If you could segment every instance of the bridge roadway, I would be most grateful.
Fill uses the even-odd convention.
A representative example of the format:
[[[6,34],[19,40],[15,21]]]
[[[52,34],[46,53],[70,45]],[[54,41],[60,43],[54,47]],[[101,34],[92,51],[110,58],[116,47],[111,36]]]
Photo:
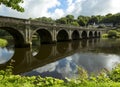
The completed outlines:
[[[15,47],[21,48],[26,47],[30,47],[32,44],[33,36],[37,35],[35,34],[39,35],[40,39],[40,43],[53,43],[65,41],[76,40],[82,39],[95,38],[100,38],[101,34],[108,32],[105,30],[107,29],[102,29],[82,27],[70,26],[57,24],[43,23],[39,21],[36,21],[27,19],[23,19],[10,17],[0,16],[0,29],[5,30],[10,33],[13,37],[15,41]]]

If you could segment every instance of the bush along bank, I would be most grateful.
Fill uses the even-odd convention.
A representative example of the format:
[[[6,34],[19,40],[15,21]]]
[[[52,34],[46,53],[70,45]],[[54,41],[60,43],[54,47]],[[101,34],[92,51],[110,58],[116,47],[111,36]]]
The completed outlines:
[[[7,46],[8,43],[7,40],[3,39],[0,39],[0,47],[4,47]]]
[[[120,31],[116,30],[109,30],[107,33],[102,35],[102,38],[120,38]]]

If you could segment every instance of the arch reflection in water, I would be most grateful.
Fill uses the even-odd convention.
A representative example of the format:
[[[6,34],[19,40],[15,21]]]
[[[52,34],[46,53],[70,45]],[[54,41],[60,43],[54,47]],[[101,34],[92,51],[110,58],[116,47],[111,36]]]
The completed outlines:
[[[56,47],[56,49],[57,53],[61,54],[61,55],[66,53],[69,52],[69,44],[71,43],[65,42],[64,43],[62,42],[60,43],[58,43]]]
[[[72,47],[71,45],[72,49],[78,50],[76,49],[81,48],[80,45],[81,47],[81,42],[77,40],[73,42],[72,43]]]
[[[64,43],[60,43],[56,45],[50,45],[52,44],[46,45],[41,45],[37,50],[33,48],[34,49],[20,48],[15,48],[14,50],[14,54],[12,58],[14,61],[15,59],[15,63],[13,65],[14,69],[13,70],[14,74],[17,74],[29,71],[35,68],[46,65],[46,64],[56,61],[69,55],[72,55],[74,53],[74,49],[71,49],[71,45],[73,44],[67,42],[66,43],[62,44]],[[5,67],[9,65],[10,61],[7,62],[7,60],[5,64],[1,64],[0,66],[2,67],[0,67],[2,70],[4,66]],[[36,55],[33,55],[33,50],[37,51],[36,52]],[[60,51],[60,48],[64,48],[64,50],[62,51]]]
[[[33,69],[38,67],[43,66],[50,63],[58,60],[62,58],[64,58],[73,54],[77,52],[78,51],[83,51],[81,50],[82,46],[81,48],[82,45],[80,45],[84,42],[79,41],[76,41],[72,42],[66,42],[62,43],[62,42],[55,45],[56,44],[52,45],[53,44],[46,45],[42,45],[36,49],[36,48],[31,49],[23,48],[17,48],[13,51],[15,52],[13,57],[11,58],[16,61],[15,62],[13,65],[14,69],[13,70],[15,74],[16,74],[29,71]],[[6,66],[8,65],[10,61],[9,60],[6,64]],[[33,51],[35,51],[35,55],[33,55]]]

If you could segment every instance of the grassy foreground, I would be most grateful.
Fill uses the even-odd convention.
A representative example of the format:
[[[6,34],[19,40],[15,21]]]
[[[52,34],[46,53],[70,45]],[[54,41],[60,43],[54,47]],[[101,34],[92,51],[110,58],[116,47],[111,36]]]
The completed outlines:
[[[0,47],[4,47],[8,44],[7,40],[3,39],[0,39]]]
[[[3,71],[2,69],[0,72],[0,87],[119,87],[120,85],[120,64],[118,64],[113,70],[109,72],[110,71],[105,70],[101,71],[97,76],[93,75],[92,75],[88,77],[88,75],[86,71],[80,67],[78,69],[80,76],[76,79],[70,79],[66,78],[67,81],[65,81],[58,79],[50,77],[43,78],[39,76],[34,76],[30,77],[26,76],[14,75],[12,73],[12,66],[8,66],[6,70]]]

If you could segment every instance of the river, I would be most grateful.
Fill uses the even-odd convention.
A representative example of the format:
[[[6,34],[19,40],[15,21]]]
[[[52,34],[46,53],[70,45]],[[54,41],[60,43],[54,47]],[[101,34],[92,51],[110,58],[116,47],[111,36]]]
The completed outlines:
[[[79,66],[84,68],[89,74],[94,73],[98,73],[103,69],[112,70],[112,68],[114,68],[116,64],[120,62],[120,40],[118,39],[91,39],[89,40],[84,40],[69,42],[60,42],[56,44],[53,44],[41,45],[37,47],[36,46],[30,49],[31,48],[14,48],[12,47],[0,48],[0,69],[5,69],[9,64],[11,59],[15,61],[13,64],[13,73],[16,74],[24,75],[28,76],[39,75],[43,77],[50,76],[62,79],[65,79],[65,77],[71,78],[75,78],[79,76],[78,68]]]

